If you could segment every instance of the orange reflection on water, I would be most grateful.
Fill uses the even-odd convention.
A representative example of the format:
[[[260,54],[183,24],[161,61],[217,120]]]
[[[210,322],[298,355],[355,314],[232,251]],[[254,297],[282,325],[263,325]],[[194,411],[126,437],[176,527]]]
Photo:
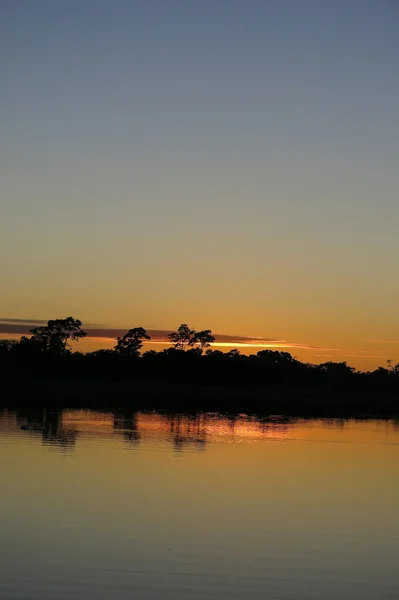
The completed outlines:
[[[200,413],[193,415],[184,415],[176,413],[143,413],[131,411],[104,412],[96,411],[50,409],[23,409],[15,411],[4,411],[0,416],[0,431],[22,431],[27,435],[37,438],[41,436],[43,443],[57,445],[67,448],[75,445],[77,437],[98,438],[114,435],[122,436],[125,441],[138,443],[158,439],[173,443],[176,449],[182,449],[188,445],[203,450],[207,442],[212,441],[236,442],[269,439],[285,439],[290,433],[290,423],[281,417],[260,420],[246,415],[230,416],[222,416],[211,413]]]
[[[264,419],[243,414],[234,416],[224,416],[213,413],[200,413],[191,415],[174,413],[147,413],[131,411],[101,411],[46,409],[15,410],[0,412],[0,432],[20,432],[35,439],[41,438],[44,444],[65,449],[73,449],[80,437],[88,439],[114,437],[121,438],[124,442],[137,444],[156,440],[173,445],[176,450],[190,449],[203,451],[208,443],[219,442],[231,443],[293,440],[334,442],[397,443],[397,428],[395,423],[387,421],[364,421],[358,423],[354,420],[324,419],[289,419],[282,416],[274,416]]]

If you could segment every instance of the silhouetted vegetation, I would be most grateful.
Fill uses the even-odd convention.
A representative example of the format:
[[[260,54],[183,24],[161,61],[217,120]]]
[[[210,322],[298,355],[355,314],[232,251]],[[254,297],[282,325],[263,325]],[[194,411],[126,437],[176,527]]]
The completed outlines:
[[[71,352],[68,342],[69,340],[76,341],[84,337],[88,334],[82,330],[82,322],[72,317],[68,317],[65,319],[49,320],[47,325],[34,328],[30,331],[32,335],[30,338],[22,337],[20,344],[29,351],[56,356],[61,356]]]
[[[117,337],[117,343],[113,350],[117,353],[121,355],[138,357],[141,349],[143,345],[144,340],[150,340],[150,338],[147,334],[144,328],[138,327],[130,330],[122,337]]]
[[[211,330],[197,332],[184,324],[168,336],[173,347],[158,352],[151,350],[140,354],[144,341],[151,339],[142,327],[131,328],[123,337],[117,338],[115,348],[88,353],[72,352],[68,342],[78,340],[86,335],[79,320],[70,318],[49,321],[47,325],[33,329],[31,337],[23,336],[20,341],[0,340],[0,367],[3,382],[2,405],[51,403],[72,406],[112,406],[116,407],[194,409],[296,414],[331,415],[397,415],[399,411],[399,365],[389,365],[366,373],[356,371],[345,362],[328,362],[318,365],[300,362],[286,352],[266,350],[247,356],[234,349],[224,353],[209,347],[214,340]]]
[[[186,350],[186,348],[200,349],[202,351],[215,341],[215,339],[210,330],[205,330],[198,332],[189,328],[187,324],[183,324],[179,326],[178,331],[170,333],[168,337],[173,345],[173,350]]]

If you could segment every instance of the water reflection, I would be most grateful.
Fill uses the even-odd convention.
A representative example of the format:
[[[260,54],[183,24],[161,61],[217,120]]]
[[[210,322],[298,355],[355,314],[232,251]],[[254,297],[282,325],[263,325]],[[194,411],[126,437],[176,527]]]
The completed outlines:
[[[190,416],[184,416],[180,414],[172,414],[167,417],[170,423],[170,431],[173,435],[174,450],[177,452],[182,452],[187,446],[200,451],[205,450],[206,442],[206,417],[202,414],[197,414]]]
[[[148,413],[123,410],[111,412],[68,410],[49,408],[12,410],[0,410],[0,429],[11,430],[17,428],[32,436],[40,436],[45,445],[63,448],[74,448],[79,434],[95,433],[100,436],[112,433],[118,435],[129,445],[137,447],[144,441],[148,441],[154,437],[162,437],[179,453],[186,451],[204,451],[210,438],[227,438],[233,441],[263,439],[283,439],[288,433],[290,425],[296,421],[280,417],[258,418],[245,415],[221,415],[210,413],[183,414],[179,413]]]
[[[20,409],[15,412],[15,424],[22,430],[41,437],[43,444],[56,447],[60,449],[70,449],[75,446],[78,433],[76,428],[69,426],[64,426],[63,419],[63,409],[32,408],[30,409]]]
[[[113,418],[113,428],[117,433],[121,433],[125,441],[130,443],[134,445],[138,445],[141,439],[141,435],[138,429],[138,413],[133,411],[123,411],[114,413]]]
[[[63,427],[63,411],[59,410],[55,412],[48,412],[43,427],[42,439],[44,444],[49,445],[53,445],[60,448],[70,448],[75,446],[78,433],[77,429],[70,427]]]
[[[225,441],[234,443],[264,441],[283,441],[301,435],[301,429],[309,435],[311,431],[320,431],[320,424],[327,437],[347,428],[349,423],[355,423],[355,420],[333,419],[315,419],[308,421],[276,415],[262,418],[246,415],[223,415],[212,413],[183,414],[177,413],[138,412],[130,410],[124,410],[103,412],[97,411],[69,410],[49,408],[31,408],[12,411],[0,410],[0,431],[11,431],[19,430],[29,436],[41,439],[42,443],[49,447],[73,450],[79,437],[96,436],[117,436],[130,447],[137,449],[141,444],[151,442],[154,438],[161,439],[177,453],[205,451],[210,441]],[[398,421],[385,423],[391,430],[398,427]]]
[[[82,598],[86,600],[139,598],[143,600],[169,599],[247,600],[305,598],[309,600],[369,600],[399,598],[397,568],[399,529],[397,510],[399,502],[399,432],[390,421],[289,420],[278,415],[260,419],[247,415],[188,414],[123,411],[73,411],[50,408],[0,412],[0,470],[2,475],[0,557],[0,598]]]

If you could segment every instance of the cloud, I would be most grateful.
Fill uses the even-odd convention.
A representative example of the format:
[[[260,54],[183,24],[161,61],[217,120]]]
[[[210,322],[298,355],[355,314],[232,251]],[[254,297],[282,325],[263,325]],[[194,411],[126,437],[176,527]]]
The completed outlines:
[[[298,349],[309,350],[332,351],[339,350],[334,348],[323,348],[306,344],[296,343],[281,339],[258,337],[253,337],[237,335],[215,334],[215,342],[212,346],[223,348],[241,348],[278,349]],[[35,326],[47,323],[47,321],[35,319],[26,319],[0,318],[0,334],[3,338],[5,335],[20,336],[29,334],[29,330]],[[108,328],[95,325],[83,324],[83,328],[87,331],[87,339],[98,341],[99,343],[112,342],[126,333],[127,328]],[[149,329],[147,332],[151,338],[150,344],[162,344],[166,345],[170,343],[168,335],[172,330]]]
[[[276,349],[320,349],[330,351],[337,350],[332,348],[320,348],[317,346],[311,346],[306,344],[292,343],[285,340],[281,340],[272,338],[256,338],[247,336],[219,334],[214,334],[215,341],[212,346],[223,348],[243,348]],[[126,329],[119,329],[103,328],[99,329],[87,327],[88,338],[105,340],[107,338],[112,341],[126,333]],[[146,330],[151,339],[148,343],[153,344],[162,344],[166,345],[170,343],[168,335],[172,330],[152,330]]]
[[[35,327],[40,326],[47,324],[48,320],[32,319],[6,318],[0,318],[0,334],[7,335],[28,335],[31,329]],[[95,325],[84,325],[85,328],[95,327]]]
[[[3,324],[22,324],[39,325],[46,324],[47,320],[32,319],[12,318],[0,318],[0,323]]]
[[[21,324],[5,323],[0,322],[0,334],[5,335],[24,335],[28,334],[31,328],[39,323],[30,323],[30,325],[25,324]]]
[[[347,354],[343,355],[345,359],[346,358],[348,357],[365,358],[372,358],[385,359],[387,358],[385,354],[385,356],[377,355],[371,355],[362,353],[360,354]]]

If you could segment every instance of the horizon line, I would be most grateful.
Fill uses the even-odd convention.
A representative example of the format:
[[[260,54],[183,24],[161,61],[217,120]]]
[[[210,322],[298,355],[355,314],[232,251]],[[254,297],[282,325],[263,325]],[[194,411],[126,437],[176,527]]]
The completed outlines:
[[[255,336],[249,336],[226,334],[213,334],[216,341],[211,344],[213,346],[236,348],[240,347],[245,348],[277,348],[329,351],[339,351],[339,348],[327,348],[315,345],[304,343],[293,342],[283,339]],[[40,326],[48,322],[40,319],[0,318],[0,336],[10,335],[15,336],[29,335],[33,325]],[[108,342],[116,341],[117,337],[121,337],[130,329],[111,327],[107,327],[89,324],[83,324],[82,327],[87,333],[86,340],[94,340]],[[158,344],[171,345],[168,335],[175,330],[170,329],[146,329],[147,333],[152,339],[144,342],[148,344]]]

